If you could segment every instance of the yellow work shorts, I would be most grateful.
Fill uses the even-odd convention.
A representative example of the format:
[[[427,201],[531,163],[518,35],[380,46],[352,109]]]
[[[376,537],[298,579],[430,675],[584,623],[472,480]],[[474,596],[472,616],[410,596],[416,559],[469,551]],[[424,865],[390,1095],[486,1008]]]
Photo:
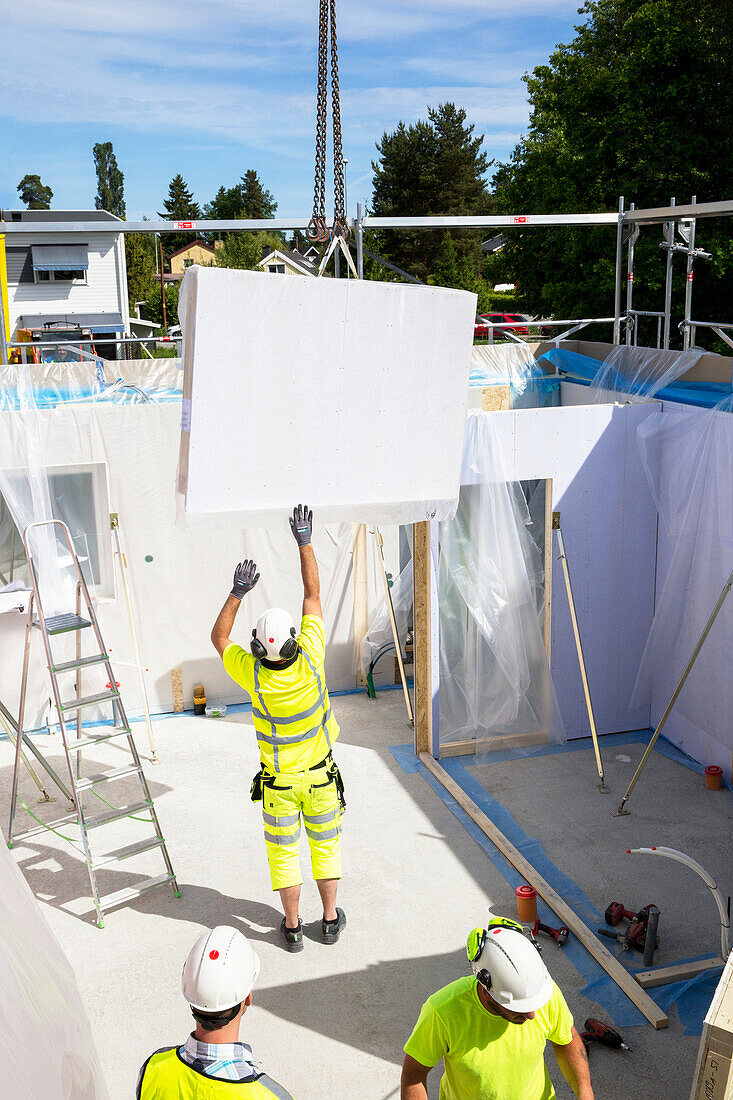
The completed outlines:
[[[299,845],[302,820],[310,847],[312,872],[314,880],[341,878],[340,836],[341,830],[341,807],[335,779],[327,764],[317,769],[294,773],[262,774],[262,805],[266,848],[273,891],[302,884],[299,861]]]

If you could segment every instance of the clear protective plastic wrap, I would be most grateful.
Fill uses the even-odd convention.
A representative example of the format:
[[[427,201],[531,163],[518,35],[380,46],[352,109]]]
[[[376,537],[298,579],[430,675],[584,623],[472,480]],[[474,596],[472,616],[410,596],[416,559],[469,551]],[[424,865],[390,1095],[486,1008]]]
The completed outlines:
[[[733,565],[733,397],[728,397],[712,410],[690,410],[665,404],[638,429],[641,457],[660,516],[658,543],[658,586],[655,614],[642,657],[631,703],[651,700],[652,724],[656,725],[690,657]],[[733,707],[733,679],[730,674],[730,654],[733,650],[733,597],[728,596],[677,701],[664,733],[676,744],[699,761],[726,764],[733,748],[733,729],[730,718]]]
[[[2,925],[0,944],[0,1055],[3,1065],[1,1095],[13,1100],[110,1100],[87,1015],[80,997],[73,971],[60,946],[50,930],[35,899],[6,847],[3,843],[0,848],[0,918]]]
[[[360,642],[359,661],[359,669],[365,676],[376,668],[377,661],[389,654],[395,652],[394,639],[386,594],[376,607],[370,620],[367,633]],[[394,581],[391,591],[392,600],[403,659],[406,651],[406,641],[412,626],[413,586],[412,564],[411,559],[403,568],[399,575]],[[385,667],[389,667],[389,661],[385,660]]]
[[[652,398],[661,390],[679,379],[696,365],[703,352],[696,349],[681,352],[627,345],[616,345],[604,359],[590,385],[590,403],[606,403],[618,396],[632,395],[645,398]]]
[[[467,419],[461,492],[455,519],[439,524],[440,652],[440,743],[477,738],[484,748],[518,747],[566,740],[547,659],[538,612],[537,590],[544,570],[539,548],[531,532],[530,513],[521,483],[510,480],[490,414],[472,410]]]

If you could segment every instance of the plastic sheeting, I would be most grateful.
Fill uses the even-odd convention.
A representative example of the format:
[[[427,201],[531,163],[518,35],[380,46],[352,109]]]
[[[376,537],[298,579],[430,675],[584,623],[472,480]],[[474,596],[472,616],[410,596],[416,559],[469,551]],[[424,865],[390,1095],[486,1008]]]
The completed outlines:
[[[361,641],[359,651],[359,666],[357,670],[363,672],[366,676],[372,662],[394,650],[394,639],[386,594],[377,607],[369,623],[367,633]],[[413,591],[412,560],[404,567],[394,582],[391,592],[396,624],[403,658],[405,654],[407,636],[412,627]],[[390,662],[385,659],[385,666],[391,668]]]
[[[499,385],[508,385],[510,389],[510,404],[512,409],[542,407],[559,403],[559,387],[556,379],[549,378],[537,364],[529,347],[524,344],[513,343],[498,345],[474,345],[472,352],[470,386],[483,388]]]
[[[0,1059],[2,1063],[2,1095],[10,1100],[110,1100],[87,1017],[70,964],[48,926],[35,899],[5,845],[0,844],[0,919],[2,923],[0,942]]]
[[[307,499],[324,522],[405,523],[453,515],[457,497],[476,296],[459,290],[366,281],[281,277],[261,273],[193,266],[184,274],[178,310],[184,334],[184,395],[179,482],[187,516],[201,516],[245,528],[278,526],[292,500]],[[212,353],[227,330],[238,334],[219,358]]]
[[[537,586],[544,570],[540,552],[530,530],[530,515],[521,483],[510,481],[490,413],[471,412],[467,418],[463,481],[455,519],[440,524],[439,586],[440,598],[440,743],[476,738],[493,740],[498,748],[510,743],[562,742],[565,737],[547,659],[537,608]]]
[[[703,354],[702,350],[692,350],[681,352],[625,345],[616,345],[601,364],[591,382],[590,397],[591,402],[606,402],[614,399],[614,395],[634,395],[651,399],[662,389],[672,384],[693,368]]]
[[[641,455],[660,518],[658,570],[659,584],[655,614],[642,658],[632,699],[652,699],[652,720],[656,724],[687,663],[733,565],[733,397],[728,397],[711,411],[661,408],[638,429]],[[733,679],[730,675],[730,654],[733,649],[733,596],[728,596],[683,689],[665,731],[668,737],[696,759],[727,765],[733,746]]]

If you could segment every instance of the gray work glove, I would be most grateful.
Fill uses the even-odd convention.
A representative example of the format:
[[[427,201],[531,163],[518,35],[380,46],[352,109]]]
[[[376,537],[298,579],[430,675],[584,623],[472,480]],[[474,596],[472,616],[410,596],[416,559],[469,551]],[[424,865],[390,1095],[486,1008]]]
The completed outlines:
[[[299,547],[311,544],[312,535],[313,515],[312,510],[308,509],[307,505],[299,505],[294,508],[292,517],[289,522],[294,537]]]
[[[254,561],[250,560],[246,560],[238,565],[235,570],[232,590],[231,595],[240,600],[255,587],[260,577],[260,573],[256,571],[257,567]]]

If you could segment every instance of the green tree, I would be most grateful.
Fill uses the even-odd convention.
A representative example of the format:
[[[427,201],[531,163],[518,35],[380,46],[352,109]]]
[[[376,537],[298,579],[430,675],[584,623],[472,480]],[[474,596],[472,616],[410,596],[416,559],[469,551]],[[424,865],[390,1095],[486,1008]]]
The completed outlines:
[[[22,201],[30,210],[49,209],[53,194],[52,189],[41,182],[40,176],[27,174],[16,187]]]
[[[214,220],[254,219],[265,219],[273,217],[278,207],[271,192],[264,188],[256,170],[250,169],[240,178],[240,182],[231,188],[220,187],[214,199],[205,206],[205,217]]]
[[[262,257],[264,249],[270,250],[282,247],[282,240],[279,234],[271,234],[263,232],[252,232],[247,231],[226,234],[221,247],[216,250],[215,265],[220,267],[229,268],[255,270]]]
[[[717,6],[710,0],[589,0],[580,11],[585,18],[569,45],[559,45],[547,62],[525,78],[531,107],[529,130],[494,177],[499,208],[507,213],[616,210],[620,193],[639,207],[668,205],[671,194],[684,203],[695,193],[700,202],[729,196],[733,176],[733,147],[728,139],[733,125],[733,14],[730,5]],[[604,316],[613,311],[614,234],[602,229],[567,230],[511,232],[504,256],[521,288],[525,306],[530,312],[563,316]],[[714,264],[696,264],[694,310],[697,315],[729,316],[733,259],[729,222],[708,220],[698,225],[699,244],[715,254]],[[662,309],[664,269],[659,228],[643,229],[636,253],[635,304],[641,309]],[[678,276],[677,285],[681,297],[683,279]]]
[[[158,213],[159,218],[176,221],[195,221],[201,218],[201,209],[180,173],[174,176],[169,185],[168,196],[163,204],[164,210]],[[173,232],[165,234],[163,238],[164,250],[167,256],[197,239],[199,235],[195,232]]]
[[[153,234],[145,233],[125,234],[125,246],[128,293],[131,315],[135,316],[135,302],[149,302],[156,293],[156,255],[157,239]]]
[[[123,219],[127,216],[124,198],[124,176],[117,163],[111,142],[104,143],[95,143],[93,147],[93,156],[97,178],[97,193],[95,199],[95,205],[96,209],[104,210]]]
[[[393,133],[384,133],[377,147],[379,158],[371,164],[374,172],[372,212],[379,217],[416,216],[445,214],[454,215],[489,212],[491,205],[485,174],[491,163],[482,148],[483,136],[474,137],[474,126],[466,124],[466,111],[452,103],[445,103],[428,110],[428,119],[408,126],[401,122]],[[444,231],[406,230],[390,231],[381,234],[377,251],[415,276],[425,280],[432,274],[445,238]],[[450,235],[473,270],[478,274],[482,260],[480,249],[481,233],[451,230]]]

